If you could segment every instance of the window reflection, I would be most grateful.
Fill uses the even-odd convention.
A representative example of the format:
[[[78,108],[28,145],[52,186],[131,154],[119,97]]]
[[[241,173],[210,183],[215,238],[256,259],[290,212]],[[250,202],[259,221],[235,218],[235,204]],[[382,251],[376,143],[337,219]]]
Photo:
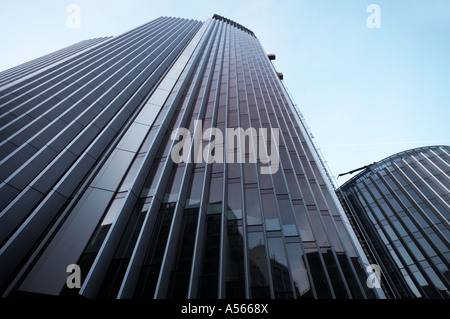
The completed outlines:
[[[239,183],[229,183],[228,186],[228,218],[229,220],[238,219],[242,219],[242,209],[241,188],[241,184]]]
[[[259,201],[259,194],[258,189],[254,188],[246,188],[245,191],[245,203],[247,222],[248,225],[257,225],[262,223],[261,216],[260,206]]]
[[[228,221],[227,234],[227,247],[226,245],[227,253],[226,290],[226,294],[227,298],[245,298],[245,280],[244,261],[243,226],[238,226],[237,221]]]
[[[293,293],[291,283],[291,278],[289,270],[283,242],[282,238],[269,238],[268,241],[270,263],[275,295],[275,298],[280,299],[293,299]]]
[[[270,293],[268,273],[265,245],[263,236],[262,232],[253,232],[248,234],[248,243],[249,265],[250,269],[251,291],[252,297],[253,299],[264,298],[270,298]]]

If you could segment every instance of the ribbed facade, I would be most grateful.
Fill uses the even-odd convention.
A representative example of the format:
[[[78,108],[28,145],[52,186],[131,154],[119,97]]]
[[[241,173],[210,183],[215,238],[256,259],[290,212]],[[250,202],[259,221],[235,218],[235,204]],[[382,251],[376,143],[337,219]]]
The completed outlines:
[[[30,76],[34,71],[39,71],[53,64],[78,53],[107,39],[106,36],[102,38],[98,38],[86,40],[80,42],[44,56],[22,64],[4,71],[0,72],[0,86],[3,86],[14,81],[18,79],[22,81],[24,77]]]
[[[124,34],[66,54],[63,58],[30,70],[26,75],[0,87],[0,171],[2,183],[0,187],[0,287],[4,298],[40,294],[61,296],[80,295],[89,298],[375,298],[384,294],[366,286],[366,259],[331,186],[298,112],[257,38],[251,31],[232,21],[216,15],[205,22],[172,18],[160,18]],[[279,153],[280,161],[273,174],[262,173],[269,165],[252,159],[261,146],[248,131],[279,128],[279,142],[268,152]],[[180,128],[187,128],[194,138],[186,148],[190,150],[189,160],[174,162],[172,152],[179,140],[175,139]],[[66,287],[67,265],[78,264],[82,274],[82,289]],[[242,129],[233,140],[208,133],[215,127],[224,133],[227,128]],[[237,155],[232,160],[220,161],[220,147]],[[261,139],[268,145],[276,138],[270,134]],[[246,147],[238,148],[240,137]],[[200,136],[200,143],[195,143],[195,136]]]
[[[354,223],[356,229],[368,250],[373,263],[379,264],[383,274],[381,282],[391,298],[450,298],[450,152],[450,146],[434,146],[414,149],[396,154],[372,165],[339,188],[338,193],[346,206],[350,218]]]

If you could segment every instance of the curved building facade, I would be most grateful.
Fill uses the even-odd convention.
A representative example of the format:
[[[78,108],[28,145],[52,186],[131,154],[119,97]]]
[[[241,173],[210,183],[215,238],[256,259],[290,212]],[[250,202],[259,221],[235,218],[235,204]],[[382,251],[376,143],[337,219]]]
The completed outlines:
[[[0,243],[0,288],[3,297],[80,295],[89,298],[375,298],[383,293],[366,285],[367,260],[341,207],[299,114],[272,63],[253,32],[231,20],[216,15],[204,22],[174,18],[162,17],[121,35],[93,42],[60,58],[52,56],[21,75],[5,74],[11,80],[0,87],[1,184]]]
[[[450,146],[432,146],[413,149],[396,154],[371,165],[340,187],[337,192],[347,211],[349,218],[365,247],[372,263],[378,264],[381,268],[382,274],[381,283],[391,298],[450,298],[450,165]]]

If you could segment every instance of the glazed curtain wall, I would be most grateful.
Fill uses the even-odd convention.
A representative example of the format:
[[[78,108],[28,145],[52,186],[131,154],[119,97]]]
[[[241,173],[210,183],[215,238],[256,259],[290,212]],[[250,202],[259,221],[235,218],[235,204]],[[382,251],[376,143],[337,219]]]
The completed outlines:
[[[276,72],[255,35],[243,26],[218,15],[201,24],[195,21],[161,18],[118,37],[110,38],[92,49],[77,55],[17,84],[1,88],[5,135],[2,154],[9,154],[0,165],[5,165],[3,190],[8,199],[2,208],[2,268],[2,287],[5,296],[38,293],[67,296],[80,294],[89,298],[376,298],[380,293],[367,287],[365,270],[367,262],[329,183],[299,116]],[[186,128],[195,136],[195,121],[202,120],[203,130],[210,128],[279,129],[279,170],[274,174],[260,174],[263,163],[249,161],[257,148],[248,137],[243,153],[244,163],[192,162],[173,163],[170,152],[177,141],[170,138],[178,128]],[[68,264],[78,264],[82,271],[82,289],[69,289],[66,285]],[[203,139],[202,148],[211,152],[209,139]],[[225,138],[223,148],[227,151],[231,142]],[[233,143],[234,155],[238,153],[237,143]]]

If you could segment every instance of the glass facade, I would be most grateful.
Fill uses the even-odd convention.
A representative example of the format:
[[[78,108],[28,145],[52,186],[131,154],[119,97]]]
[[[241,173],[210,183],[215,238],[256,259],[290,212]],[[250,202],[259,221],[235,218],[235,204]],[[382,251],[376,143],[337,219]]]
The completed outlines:
[[[389,295],[394,298],[450,298],[450,223],[450,146],[432,146],[414,149],[399,153],[374,164],[341,186],[337,191],[347,208],[347,212],[364,242],[374,262],[380,265],[383,275],[382,282]]]
[[[37,294],[64,296],[80,295],[89,298],[369,298],[385,297],[381,290],[367,287],[367,259],[340,205],[303,121],[272,64],[253,32],[231,20],[216,15],[204,22],[163,17],[116,37],[108,38],[81,52],[76,52],[62,60],[57,60],[32,74],[0,87],[1,183],[0,244],[0,287],[3,297]],[[81,289],[68,289],[66,267],[71,264],[81,266]],[[180,138],[180,128],[185,128],[192,138]],[[280,131],[278,136],[272,134],[274,127]],[[174,153],[184,161],[174,161]]]

